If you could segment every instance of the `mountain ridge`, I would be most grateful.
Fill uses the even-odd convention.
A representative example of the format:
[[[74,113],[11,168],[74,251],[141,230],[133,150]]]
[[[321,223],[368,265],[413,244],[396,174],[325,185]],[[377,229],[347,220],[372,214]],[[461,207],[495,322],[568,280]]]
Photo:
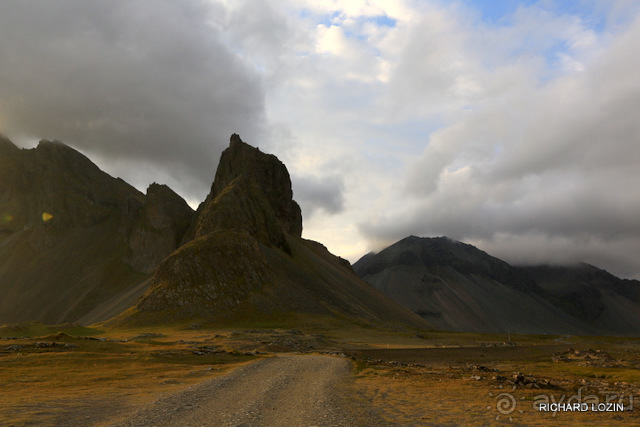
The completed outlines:
[[[100,322],[116,316],[112,324],[139,324],[191,319],[215,320],[288,314],[316,315],[370,322],[399,322],[412,327],[487,332],[503,332],[597,334],[640,334],[640,319],[632,314],[640,311],[640,282],[618,278],[593,266],[513,266],[467,244],[444,237],[430,239],[410,236],[376,254],[367,254],[353,265],[329,252],[321,243],[303,239],[301,207],[294,201],[289,172],[279,159],[243,142],[237,134],[231,135],[229,146],[221,155],[210,193],[195,212],[170,187],[152,182],[144,193],[100,170],[90,159],[62,142],[43,140],[33,149],[20,149],[0,134],[0,257],[5,261],[0,264],[0,322],[35,320],[51,323],[72,322]]]
[[[584,264],[574,267],[552,266],[512,266],[473,246],[444,237],[426,238],[410,236],[395,243],[376,254],[367,254],[354,264],[354,269],[359,276],[393,299],[434,322],[441,329],[486,332],[562,333],[581,334],[640,334],[640,320],[631,313],[640,311],[640,282],[618,278],[598,268]],[[622,314],[622,307],[634,309],[627,315]]]
[[[103,171],[84,155],[61,142],[43,140],[33,149],[20,149],[6,138],[0,138],[0,259],[0,290],[4,297],[0,303],[0,322],[14,322],[36,320],[50,323],[73,322],[86,315],[105,301],[144,281],[150,270],[175,248],[183,233],[181,229],[193,214],[187,203],[170,189],[151,186],[145,195],[121,179],[112,177]],[[132,295],[128,301],[132,303],[137,295]]]

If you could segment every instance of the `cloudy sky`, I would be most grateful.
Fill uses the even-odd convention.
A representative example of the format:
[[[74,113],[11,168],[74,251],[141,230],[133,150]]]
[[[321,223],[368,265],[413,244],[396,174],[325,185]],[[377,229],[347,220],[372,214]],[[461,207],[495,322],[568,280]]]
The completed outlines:
[[[82,151],[110,174],[121,177],[143,190],[153,181],[167,183],[195,207],[208,193],[220,153],[233,132],[284,161],[293,177],[294,196],[303,207],[305,237],[323,242],[331,251],[352,261],[409,235],[450,237],[470,243],[511,263],[587,261],[623,277],[640,277],[640,0],[462,0],[454,1],[432,0],[254,0],[171,1],[149,0],[2,0],[0,10],[0,131],[22,147],[33,147],[39,139],[58,139]]]

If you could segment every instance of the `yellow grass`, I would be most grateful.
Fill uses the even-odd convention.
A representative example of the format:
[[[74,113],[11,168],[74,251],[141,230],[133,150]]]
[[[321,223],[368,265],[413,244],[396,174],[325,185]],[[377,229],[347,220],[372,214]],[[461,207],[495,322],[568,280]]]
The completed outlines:
[[[455,359],[429,359],[417,351],[414,359],[427,358],[428,362],[419,364],[406,362],[411,356],[403,355],[405,364],[393,361],[392,352],[373,352],[374,357],[385,356],[384,360],[358,359],[354,370],[356,377],[353,392],[364,403],[372,405],[387,422],[411,425],[501,425],[512,423],[531,426],[600,424],[605,425],[640,425],[640,354],[634,351],[635,345],[627,343],[613,345],[589,341],[589,347],[602,347],[626,356],[619,367],[605,367],[585,366],[584,361],[552,362],[550,357],[537,356],[529,360],[512,360],[500,353],[500,358],[491,358],[491,353],[482,348],[462,348],[465,357],[473,351],[486,356],[477,358],[477,364],[459,362]],[[628,410],[620,412],[542,412],[534,405],[541,402],[570,402],[591,403],[595,400],[622,403]],[[535,388],[530,385],[512,384],[514,372],[522,372],[528,377],[537,379],[542,388]],[[540,380],[550,380],[553,386],[545,387]],[[536,350],[542,354],[538,345]]]
[[[269,347],[276,351],[290,351],[278,344],[298,339],[300,343],[321,342],[320,347],[304,351],[337,350],[356,355],[351,393],[366,406],[370,406],[389,422],[410,425],[500,425],[513,422],[527,425],[640,424],[640,344],[635,340],[571,337],[514,335],[510,344],[499,334],[466,334],[373,327],[369,325],[335,325],[328,319],[311,317],[256,325],[206,325],[193,329],[188,325],[131,329],[113,329],[77,328],[71,325],[56,327],[32,324],[0,330],[0,336],[44,335],[30,339],[0,339],[0,425],[61,425],[68,417],[95,425],[112,422],[166,393],[172,393],[265,355],[251,356],[243,352]],[[619,413],[540,413],[533,405],[541,396],[570,397],[578,393],[584,396],[594,393],[601,397],[618,394],[637,396],[634,411]],[[598,360],[579,359],[553,362],[553,355],[570,347],[582,352],[590,348],[608,353],[616,364],[597,366]],[[510,383],[514,372],[552,382],[553,387],[537,389]],[[510,413],[500,413],[498,405],[506,393],[513,397],[516,405]],[[200,349],[225,349],[222,353],[193,354]],[[274,328],[296,324],[302,332]],[[80,339],[92,335],[110,340]],[[55,333],[56,328],[64,329],[69,335]],[[325,337],[317,342],[310,339],[321,335]],[[36,343],[58,343],[52,347]]]
[[[0,425],[63,424],[65,414],[84,414],[94,424],[114,418],[165,393],[173,392],[221,373],[255,358],[239,353],[193,354],[198,346],[217,346],[215,335],[196,331],[177,331],[158,337],[131,339],[139,334],[133,331],[110,337],[117,339],[130,339],[126,342],[99,341],[61,335],[35,338],[0,341],[0,385],[2,392],[0,403]],[[38,343],[57,343],[54,347],[38,347]],[[65,343],[75,347],[65,348]],[[21,345],[20,349],[9,349]]]

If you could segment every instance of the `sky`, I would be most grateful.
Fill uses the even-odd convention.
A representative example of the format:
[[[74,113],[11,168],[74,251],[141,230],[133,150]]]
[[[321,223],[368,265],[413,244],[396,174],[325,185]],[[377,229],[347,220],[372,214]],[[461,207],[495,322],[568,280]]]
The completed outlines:
[[[22,147],[34,147],[39,139],[58,139],[81,151],[111,175],[119,176],[143,191],[152,182],[166,183],[195,207],[207,196],[221,152],[235,131],[247,142],[279,157],[289,167],[295,197],[303,209],[303,236],[324,243],[332,252],[353,262],[369,251],[377,251],[409,235],[446,236],[472,244],[512,264],[588,262],[623,278],[640,278],[640,0],[455,0],[259,0],[109,0],[2,0],[0,10],[0,132]]]

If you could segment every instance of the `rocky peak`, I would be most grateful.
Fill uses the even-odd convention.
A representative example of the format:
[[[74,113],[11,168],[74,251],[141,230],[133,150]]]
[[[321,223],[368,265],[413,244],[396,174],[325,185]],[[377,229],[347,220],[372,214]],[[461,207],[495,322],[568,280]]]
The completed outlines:
[[[147,207],[147,216],[150,222],[156,229],[166,225],[159,217],[164,217],[178,224],[183,234],[186,230],[193,215],[193,211],[183,198],[166,185],[153,182],[147,189],[145,206]]]
[[[286,241],[283,232],[300,238],[302,230],[302,220],[300,207],[292,198],[291,180],[285,165],[274,155],[263,153],[258,149],[243,142],[237,134],[232,134],[230,141],[230,146],[223,151],[210,193],[200,209],[195,230],[195,237],[200,237],[218,230],[231,230],[248,232],[264,244],[273,245],[286,249]]]
[[[42,165],[49,169],[48,165],[52,165],[56,170],[61,170],[72,171],[77,174],[94,178],[98,177],[103,180],[106,174],[99,169],[95,164],[84,155],[71,147],[59,141],[41,140],[38,145],[33,151],[37,160]]]
[[[166,185],[152,184],[144,195],[121,179],[108,175],[83,154],[59,141],[41,140],[36,148],[21,150],[0,135],[0,237],[25,229],[29,229],[31,247],[39,251],[53,246],[68,233],[89,228],[112,225],[128,244],[123,259],[134,271],[149,273],[155,269],[164,258],[178,247],[194,216],[193,211],[184,200]]]
[[[346,317],[407,321],[414,325],[427,325],[419,317],[396,306],[359,279],[349,268],[346,261],[332,255],[322,245],[301,238],[301,210],[292,199],[291,182],[286,167],[278,159],[244,143],[238,135],[232,135],[229,147],[222,154],[210,194],[200,206],[185,243],[163,260],[151,278],[149,288],[132,309],[113,319],[111,324],[138,325],[200,319],[211,321],[253,321],[299,313]]]
[[[13,152],[19,151],[19,148],[14,145],[11,141],[4,136],[4,135],[0,134],[0,154],[8,153]]]
[[[135,213],[135,218],[128,234],[129,248],[125,257],[125,262],[135,270],[146,273],[151,273],[160,263],[166,257],[177,248],[189,226],[194,214],[192,210],[185,201],[168,186],[154,183],[148,187],[144,203]]]

